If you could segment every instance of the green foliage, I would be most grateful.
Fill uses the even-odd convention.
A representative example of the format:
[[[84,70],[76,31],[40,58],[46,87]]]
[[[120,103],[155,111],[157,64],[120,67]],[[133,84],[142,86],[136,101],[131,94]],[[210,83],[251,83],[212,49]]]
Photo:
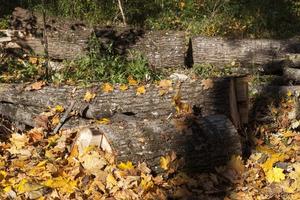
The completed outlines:
[[[8,57],[4,59],[0,59],[0,82],[20,82],[33,81],[38,79],[42,77],[43,76],[43,72],[42,71],[41,66],[39,66],[32,64],[25,60],[17,59]]]
[[[176,1],[172,0],[135,0],[123,1],[124,11],[129,24],[141,26],[153,29],[169,29],[184,30],[192,34],[200,34],[208,36],[250,37],[289,37],[298,34],[300,29],[300,2],[292,0],[250,0],[180,0]],[[85,20],[93,24],[116,24],[121,23],[121,15],[117,5],[117,1],[97,0],[52,0],[47,2],[46,8],[48,12],[54,15]],[[14,0],[10,1],[5,1],[3,8],[0,8],[0,13],[10,14],[13,6],[21,6],[26,7],[32,10],[40,11],[42,7],[42,1],[34,0],[25,0],[19,1]]]
[[[0,18],[0,29],[7,29],[9,26],[9,17],[7,16],[2,17],[4,18]]]
[[[148,61],[144,57],[144,56],[137,52],[130,52],[132,59],[128,60],[127,61],[125,57],[115,54],[112,49],[112,45],[106,49],[101,45],[95,37],[90,41],[89,48],[89,54],[86,56],[71,62],[67,64],[67,67],[61,72],[63,75],[63,80],[68,80],[88,82],[92,82],[96,81],[118,83],[123,83],[127,82],[127,78],[131,76],[137,80],[142,81],[146,81],[153,80],[158,78],[158,73],[151,70],[148,65]]]
[[[228,65],[220,68],[215,66],[211,64],[198,64],[193,66],[192,71],[197,75],[203,78],[218,77],[223,76],[227,76],[233,74],[233,72],[234,66],[230,66]]]

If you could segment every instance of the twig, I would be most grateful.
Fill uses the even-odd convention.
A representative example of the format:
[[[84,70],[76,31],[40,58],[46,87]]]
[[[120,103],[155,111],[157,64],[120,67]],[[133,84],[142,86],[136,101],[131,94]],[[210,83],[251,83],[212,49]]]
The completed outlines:
[[[63,125],[64,123],[67,119],[69,114],[72,110],[74,106],[76,101],[74,100],[73,100],[68,108],[60,120],[59,124],[56,126],[52,134],[56,134]]]
[[[46,74],[46,79],[49,80],[49,73],[50,75],[49,68],[49,61],[48,44],[47,36],[46,23],[46,17],[45,4],[45,0],[43,0],[43,30],[44,28],[43,33],[43,41],[44,45],[45,61]]]
[[[121,0],[118,0],[118,4],[122,17],[124,26],[125,25],[126,26],[127,25],[125,16],[122,5]]]

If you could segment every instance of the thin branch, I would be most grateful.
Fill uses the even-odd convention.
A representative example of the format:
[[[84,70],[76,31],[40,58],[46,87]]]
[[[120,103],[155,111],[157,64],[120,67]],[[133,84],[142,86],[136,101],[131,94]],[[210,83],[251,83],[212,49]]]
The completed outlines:
[[[123,22],[123,23],[126,27],[126,24],[127,26],[126,19],[123,9],[122,5],[121,0],[118,0],[118,5],[122,16]]]
[[[50,77],[49,66],[49,61],[48,44],[47,34],[46,25],[46,17],[45,4],[45,0],[43,0],[43,30],[44,28],[43,33],[43,40],[44,46],[45,60],[46,78],[48,81]]]
[[[74,100],[73,100],[68,108],[65,112],[64,114],[60,120],[59,124],[56,126],[52,134],[56,134],[60,129],[63,125],[67,119],[69,115],[69,114],[72,110],[74,106],[76,101]]]

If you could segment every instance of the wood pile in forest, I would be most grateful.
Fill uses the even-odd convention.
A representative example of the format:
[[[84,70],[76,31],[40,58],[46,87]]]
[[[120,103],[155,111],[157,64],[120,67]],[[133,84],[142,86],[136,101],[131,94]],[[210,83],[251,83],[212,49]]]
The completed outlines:
[[[62,128],[74,127],[80,125],[94,131],[96,136],[92,136],[94,142],[101,138],[98,145],[102,147],[102,142],[107,141],[106,149],[116,154],[119,160],[144,160],[153,167],[157,166],[159,157],[173,151],[185,160],[187,168],[195,168],[203,170],[211,169],[216,166],[226,163],[233,154],[241,154],[241,141],[237,130],[248,121],[248,85],[246,77],[228,77],[214,79],[192,80],[182,82],[174,82],[167,88],[162,88],[158,85],[147,85],[145,94],[137,95],[136,88],[131,86],[127,91],[122,91],[117,88],[110,92],[104,92],[99,84],[86,88],[78,88],[74,86],[63,86],[59,87],[47,86],[34,90],[31,85],[17,84],[1,84],[0,99],[0,112],[4,117],[32,127],[42,127],[48,130],[54,130],[53,119],[56,114],[49,114],[54,110],[49,108],[61,107],[68,108],[71,102],[75,102],[72,113]],[[95,119],[110,118],[110,124],[104,125],[95,124]],[[89,103],[83,99],[87,91],[96,95]],[[200,162],[194,162],[195,158]],[[164,90],[163,95],[160,90]]]
[[[140,29],[130,28],[106,27],[91,27],[82,22],[65,20],[49,17],[46,22],[47,32],[49,57],[52,59],[64,60],[62,59],[75,59],[85,55],[88,51],[88,42],[95,35],[101,47],[110,48],[116,53],[122,56],[126,55],[130,57],[129,51],[136,50],[144,54],[152,67],[158,68],[167,67],[182,67],[186,66],[190,67],[194,64],[211,64],[223,67],[225,65],[233,63],[240,67],[245,68],[249,71],[259,69],[264,71],[264,73],[277,73],[281,71],[288,54],[300,53],[300,39],[296,37],[294,38],[282,40],[264,39],[232,39],[216,38],[197,36],[190,38],[184,32],[176,31],[148,31]],[[42,34],[43,30],[43,21],[40,15],[31,13],[26,10],[17,7],[13,14],[12,23],[12,29],[17,30],[24,31],[29,34],[23,34],[22,37],[16,35],[13,39],[22,49],[33,52],[38,55],[44,55],[44,50]]]

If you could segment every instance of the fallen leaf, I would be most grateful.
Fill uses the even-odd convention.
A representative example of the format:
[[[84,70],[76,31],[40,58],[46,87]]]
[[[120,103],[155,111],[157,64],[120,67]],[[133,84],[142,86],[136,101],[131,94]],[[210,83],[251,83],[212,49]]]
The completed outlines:
[[[121,84],[119,87],[120,90],[123,91],[127,90],[128,89],[128,85],[125,84]]]
[[[109,83],[104,83],[102,86],[102,91],[106,93],[112,92],[114,89],[114,87]]]
[[[245,169],[241,156],[233,155],[227,165],[228,167],[235,170],[238,174],[242,175]]]
[[[102,118],[98,120],[95,122],[98,124],[109,124],[110,123],[110,119],[106,118]]]
[[[108,174],[106,180],[106,182],[107,188],[111,189],[112,188],[116,185],[117,185],[117,181],[116,180],[112,174]]]
[[[38,62],[38,58],[36,57],[29,57],[29,63],[33,64],[37,64]]]
[[[163,157],[163,155],[160,159],[160,167],[165,170],[168,170],[169,169],[170,161],[171,161],[169,156]]]
[[[42,89],[42,87],[46,85],[46,82],[44,81],[39,81],[34,83],[33,83],[26,87],[25,90],[26,91],[38,90]]]
[[[29,137],[29,140],[33,141],[31,142],[36,142],[42,140],[44,137],[44,133],[42,128],[33,128],[35,129],[31,129],[28,133]]]
[[[56,115],[52,118],[51,123],[51,124],[55,126],[59,124],[60,120],[60,119],[59,115]]]
[[[285,176],[283,172],[283,169],[275,167],[273,168],[272,169],[267,171],[266,174],[266,179],[269,180],[267,181],[271,183],[276,182],[280,182],[285,179]]]
[[[128,78],[128,84],[131,86],[136,86],[138,84],[137,80],[133,79],[132,75],[131,77],[130,75]]]
[[[125,163],[121,162],[118,166],[119,169],[124,170],[130,170],[134,168],[133,164],[131,163],[133,162],[128,161]]]
[[[172,81],[170,80],[161,80],[159,83],[159,87],[166,89],[170,88],[172,85]]]
[[[89,92],[91,91],[87,91],[84,97],[84,99],[86,102],[90,102],[91,100],[95,98],[96,94],[94,93]]]
[[[59,112],[60,113],[64,112],[64,107],[60,105],[56,105],[54,109],[56,111],[54,112]]]
[[[136,95],[141,95],[146,93],[146,91],[145,86],[141,86],[137,88],[136,91]]]
[[[201,85],[202,85],[204,90],[206,90],[211,88],[215,85],[214,84],[212,79],[205,79],[201,81]]]

